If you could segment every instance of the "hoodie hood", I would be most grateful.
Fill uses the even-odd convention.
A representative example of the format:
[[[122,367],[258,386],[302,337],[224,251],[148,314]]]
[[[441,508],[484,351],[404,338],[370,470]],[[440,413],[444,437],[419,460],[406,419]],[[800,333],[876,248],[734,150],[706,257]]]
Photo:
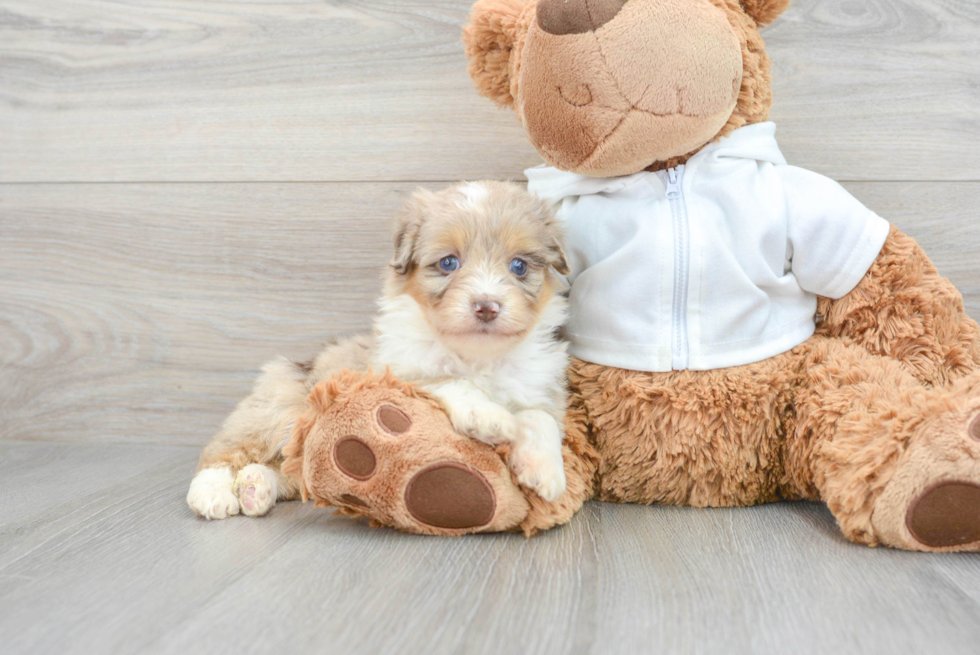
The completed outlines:
[[[783,165],[787,163],[779,148],[775,138],[776,127],[773,121],[746,126],[734,131],[728,136],[708,144],[688,160],[688,165],[698,163],[701,167],[709,162],[730,159],[753,160]],[[597,178],[564,171],[544,165],[525,170],[529,191],[551,202],[558,202],[567,197],[591,195],[601,193],[613,193],[655,173],[643,171],[632,175],[608,178]]]

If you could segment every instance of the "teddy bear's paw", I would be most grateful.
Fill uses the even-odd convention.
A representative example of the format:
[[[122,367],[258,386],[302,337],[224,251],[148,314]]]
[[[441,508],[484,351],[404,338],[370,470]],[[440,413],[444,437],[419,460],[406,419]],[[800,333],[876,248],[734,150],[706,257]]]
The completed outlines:
[[[238,514],[240,510],[238,499],[233,491],[234,481],[230,467],[202,469],[192,480],[186,500],[191,509],[197,514],[205,519],[214,520],[223,519]]]
[[[297,482],[303,496],[319,504],[337,507],[343,516],[372,518],[372,523],[417,533],[447,535],[516,529],[530,510],[524,491],[515,483],[507,466],[495,449],[454,430],[449,417],[431,397],[389,377],[349,372],[330,381],[330,399],[310,414],[287,447],[283,470]],[[300,437],[304,446],[301,452],[294,447]]]
[[[973,465],[944,475],[941,479],[931,482],[911,501],[906,518],[906,525],[912,537],[930,548],[952,548],[973,546],[971,550],[980,550],[980,414],[966,417],[957,417],[952,420],[940,421],[934,432],[934,438],[939,446],[937,454],[939,461],[933,463],[933,469],[947,462],[955,466],[958,459]]]
[[[334,492],[335,498],[332,502],[355,514],[366,514],[382,522],[390,521],[402,527],[414,524],[436,531],[469,531],[486,527],[495,519],[497,511],[497,494],[487,478],[494,473],[473,460],[471,467],[459,445],[465,444],[470,448],[486,449],[456,435],[456,445],[446,423],[441,428],[432,424],[430,416],[419,418],[419,411],[432,411],[431,406],[404,401],[401,406],[385,403],[372,412],[371,426],[339,439],[334,446],[332,460],[342,476],[342,486]],[[392,489],[404,489],[395,497],[389,496]],[[439,448],[433,448],[432,438],[439,441]]]
[[[913,437],[892,478],[876,501],[872,521],[882,543],[902,548],[937,551],[980,551],[980,414],[965,415],[959,412],[950,412],[926,422]]]
[[[561,433],[556,421],[548,414],[539,410],[530,410],[519,413],[518,418],[522,435],[513,446],[509,458],[509,465],[516,475],[520,484],[531,489],[545,500],[550,502],[558,499],[566,490],[566,480],[561,448]]]
[[[265,465],[259,464],[249,464],[240,470],[234,484],[233,490],[235,494],[242,513],[247,516],[256,517],[265,515],[276,503],[278,491],[278,484],[275,472]]]

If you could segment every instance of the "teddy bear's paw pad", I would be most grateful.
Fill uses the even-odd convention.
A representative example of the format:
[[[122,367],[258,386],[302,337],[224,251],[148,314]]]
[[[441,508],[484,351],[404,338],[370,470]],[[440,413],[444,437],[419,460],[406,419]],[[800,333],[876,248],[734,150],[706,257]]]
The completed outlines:
[[[385,431],[394,436],[397,436],[405,433],[411,428],[412,422],[408,415],[399,408],[389,405],[383,405],[376,411],[376,418],[378,423]]]
[[[972,421],[969,426],[967,431],[969,436],[973,439],[980,441],[980,415],[977,415]]]
[[[217,469],[205,469],[199,472],[192,481],[186,500],[190,508],[201,517],[211,520],[220,520],[238,514],[240,509],[238,500],[232,488],[233,479],[229,468],[219,468]]]
[[[344,493],[339,497],[340,501],[344,504],[358,508],[365,508],[370,507],[368,503],[358,497],[348,493]]]
[[[356,436],[347,436],[338,441],[334,448],[334,461],[338,469],[346,475],[360,481],[366,481],[373,476],[377,468],[377,458],[369,445]]]
[[[412,517],[421,523],[438,528],[449,529],[471,529],[488,525],[494,517],[496,510],[496,498],[492,487],[481,473],[456,462],[442,462],[428,466],[413,476],[405,490],[405,505]]]
[[[276,474],[268,467],[261,464],[249,464],[241,469],[236,478],[233,489],[242,513],[247,516],[254,517],[264,516],[275,505],[278,491],[278,484]]]
[[[906,519],[907,527],[914,538],[924,545],[937,548],[961,546],[975,542],[980,542],[980,485],[968,482],[944,481],[931,486],[915,499],[909,509]],[[971,434],[978,421],[974,421],[970,429]]]

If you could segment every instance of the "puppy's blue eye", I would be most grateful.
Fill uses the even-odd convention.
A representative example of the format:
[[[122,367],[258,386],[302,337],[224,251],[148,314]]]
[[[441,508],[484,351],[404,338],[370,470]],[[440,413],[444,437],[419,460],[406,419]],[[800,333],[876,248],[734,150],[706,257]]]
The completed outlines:
[[[516,258],[511,261],[509,269],[515,276],[521,277],[525,275],[527,271],[527,263],[521,259]]]
[[[439,265],[440,269],[444,272],[448,273],[457,270],[459,267],[459,261],[457,257],[453,256],[447,256],[440,260]]]

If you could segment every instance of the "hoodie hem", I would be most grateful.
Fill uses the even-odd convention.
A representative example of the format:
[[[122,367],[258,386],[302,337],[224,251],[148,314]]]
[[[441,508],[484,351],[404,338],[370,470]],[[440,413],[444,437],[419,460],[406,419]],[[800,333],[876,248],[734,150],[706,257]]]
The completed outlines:
[[[790,330],[778,335],[764,335],[748,341],[740,342],[736,349],[723,345],[708,347],[716,352],[691,354],[688,370],[701,371],[740,366],[755,363],[784,353],[807,341],[815,332],[816,326],[812,319],[795,326]],[[673,372],[670,349],[661,346],[623,343],[568,334],[569,342],[569,354],[581,360],[605,366],[644,372]]]

